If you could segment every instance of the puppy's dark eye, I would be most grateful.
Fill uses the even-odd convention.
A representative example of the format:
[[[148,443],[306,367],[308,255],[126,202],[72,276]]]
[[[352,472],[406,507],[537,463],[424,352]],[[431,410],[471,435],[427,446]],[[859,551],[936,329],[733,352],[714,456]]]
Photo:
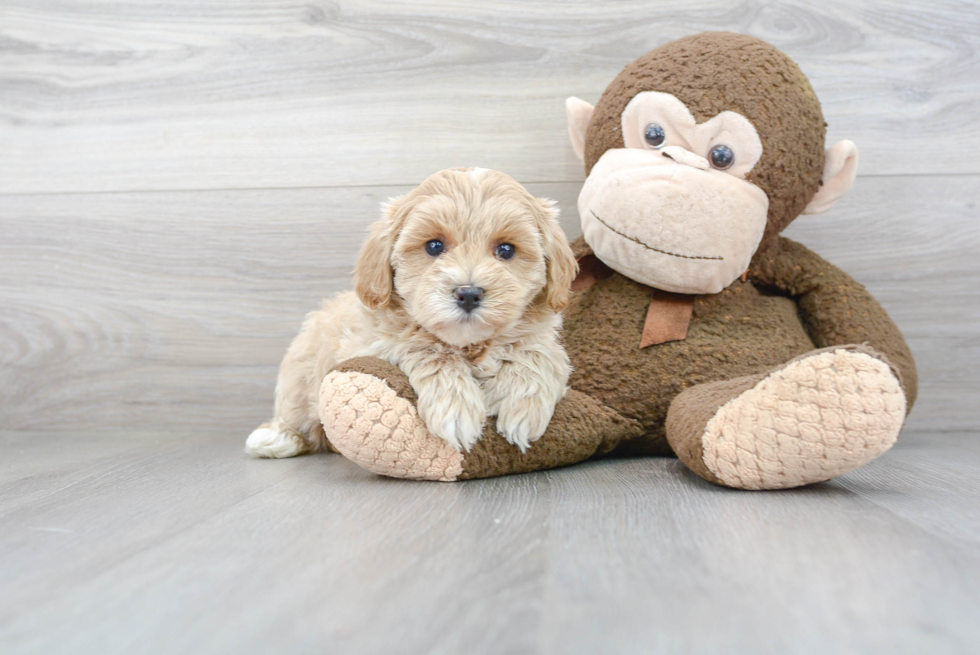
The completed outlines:
[[[660,148],[665,144],[666,136],[664,128],[660,125],[655,123],[650,123],[645,127],[644,134],[645,141],[652,147],[656,149]]]
[[[733,164],[735,159],[735,155],[732,149],[726,145],[720,144],[713,147],[709,153],[709,160],[714,169],[723,170],[730,168]]]
[[[425,245],[425,250],[428,255],[435,257],[445,252],[445,246],[441,240],[429,240]]]
[[[510,260],[516,255],[516,249],[514,245],[508,243],[504,243],[497,246],[495,250],[496,256],[504,260]]]

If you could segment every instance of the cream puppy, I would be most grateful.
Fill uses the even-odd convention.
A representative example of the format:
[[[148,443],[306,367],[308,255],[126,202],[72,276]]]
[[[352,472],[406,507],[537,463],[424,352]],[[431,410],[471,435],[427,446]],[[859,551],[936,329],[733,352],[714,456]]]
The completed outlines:
[[[418,412],[432,433],[458,449],[469,449],[480,438],[487,416],[495,416],[498,433],[523,450],[544,433],[558,400],[565,397],[571,366],[558,338],[561,322],[560,310],[567,304],[577,265],[563,233],[552,201],[535,198],[510,176],[483,168],[437,172],[406,196],[386,202],[383,219],[373,225],[355,266],[354,289],[325,302],[320,310],[309,314],[281,364],[276,390],[275,417],[248,436],[245,450],[255,457],[288,457],[329,448],[317,412],[319,387],[326,374],[340,362],[358,356],[376,356],[398,366],[407,375],[418,396]]]

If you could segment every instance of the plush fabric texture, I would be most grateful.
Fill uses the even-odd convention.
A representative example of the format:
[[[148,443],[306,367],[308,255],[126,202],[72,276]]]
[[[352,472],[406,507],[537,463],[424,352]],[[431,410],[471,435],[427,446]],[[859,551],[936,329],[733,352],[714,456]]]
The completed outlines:
[[[668,441],[684,463],[711,482],[741,489],[782,489],[823,481],[857,468],[881,455],[895,443],[906,412],[906,400],[893,368],[874,350],[860,346],[817,350],[796,359],[766,375],[699,385],[682,393],[671,406],[666,423]]]
[[[858,152],[856,144],[848,140],[843,140],[835,144],[825,152],[825,162],[821,187],[804,209],[803,214],[820,214],[830,209],[851,187],[856,178],[858,162]]]
[[[462,474],[462,454],[443,440],[431,435],[420,418],[413,402],[401,396],[382,377],[354,370],[334,370],[326,376],[321,386],[319,401],[319,413],[326,434],[331,443],[342,455],[374,473],[391,477],[425,480],[454,481]],[[380,372],[381,367],[368,365],[373,371]],[[405,389],[397,381],[395,387]]]
[[[801,245],[781,237],[765,262],[764,271],[751,270],[748,281],[737,280],[719,294],[696,297],[686,339],[643,348],[638,347],[653,290],[614,272],[576,295],[565,312],[564,342],[574,368],[570,385],[643,425],[643,436],[620,445],[613,455],[671,454],[663,429],[671,402],[684,390],[702,383],[733,379],[764,373],[818,347],[869,343],[895,366],[910,406],[914,403],[917,377],[911,354],[895,324],[861,284]],[[573,252],[584,259],[590,250],[582,238],[572,243]]]
[[[570,98],[566,100],[566,115],[569,128],[569,134],[573,149],[580,160],[584,158],[584,149],[585,137],[588,123],[591,118],[593,107],[581,99],[575,98]]]
[[[630,64],[609,85],[596,106],[586,134],[585,162],[587,175],[607,150],[624,147],[620,117],[629,102],[639,93],[649,91],[670,93],[684,102],[700,124],[725,111],[734,111],[748,118],[757,130],[763,145],[763,157],[746,178],[764,190],[770,199],[769,220],[760,251],[773,244],[778,234],[801,213],[820,185],[823,170],[826,128],[819,101],[806,77],[795,63],[772,45],[753,37],[725,32],[713,32],[686,37],[658,47]]]
[[[328,438],[340,454],[378,475],[411,479],[447,481],[481,478],[547,469],[573,464],[610,451],[622,441],[638,436],[640,432],[638,424],[617,414],[586,395],[572,391],[556,407],[554,416],[545,434],[524,453],[498,435],[489,420],[480,441],[468,452],[460,452],[429,433],[414,407],[417,397],[406,377],[397,367],[377,358],[361,357],[344,362],[327,375],[321,388],[320,413]]]
[[[332,370],[342,372],[353,372],[364,373],[381,379],[394,391],[396,395],[414,404],[418,398],[406,375],[396,366],[379,358],[371,357],[356,357],[340,363]]]
[[[768,198],[759,187],[720,171],[699,169],[639,148],[608,150],[593,168],[581,191],[578,201],[583,234],[598,258],[632,279],[666,291],[689,294],[718,293],[747,269],[766,229]],[[651,206],[650,198],[656,198],[655,208]]]
[[[767,372],[754,375],[701,384],[689,388],[680,393],[671,403],[665,422],[666,437],[675,455],[690,469],[709,482],[724,486],[724,482],[714,474],[704,461],[704,447],[703,438],[706,426],[714,417],[722,406],[726,403],[752,388],[766,378]]]
[[[675,294],[655,289],[647,313],[641,339],[640,347],[644,348],[666,342],[685,339],[693,312],[694,296]]]
[[[909,412],[917,398],[918,378],[913,356],[901,332],[881,305],[864,286],[802,245],[781,237],[764,256],[756,258],[749,272],[749,279],[764,292],[785,294],[796,299],[806,328],[816,347],[850,344],[868,344],[884,355],[895,369],[907,398]]]
[[[617,447],[615,455],[659,455],[672,453],[664,436],[664,422],[671,402],[682,390],[697,384],[765,372],[815,347],[800,319],[796,302],[782,294],[762,292],[750,282],[737,281],[718,294],[696,297],[686,338],[640,349],[639,345],[653,289],[615,273],[577,294],[565,312],[564,343],[574,366],[570,385],[643,425],[643,436]],[[573,242],[573,251],[583,252],[584,240]]]
[[[837,349],[797,361],[766,378],[750,390],[725,404],[707,424],[703,438],[705,465],[728,486],[745,489],[774,489],[789,488],[827,480],[855,469],[878,457],[895,443],[905,415],[906,403],[898,380],[883,361],[866,354]]]
[[[720,174],[742,179],[751,171],[762,156],[763,147],[757,131],[748,119],[733,111],[725,111],[699,124],[686,105],[674,95],[655,91],[647,91],[635,95],[627,105],[622,116],[622,132],[624,144],[627,149],[639,149],[645,152],[651,152],[644,139],[645,126],[651,123],[658,123],[665,131],[665,143],[658,149],[674,160],[705,171],[712,170],[706,157],[710,146],[721,142],[733,148],[736,154],[734,163]]]
[[[465,455],[461,479],[490,477],[555,468],[577,463],[598,455],[605,455],[622,442],[639,435],[639,424],[623,417],[586,395],[573,390],[556,405],[555,413],[544,435],[525,452],[508,443],[494,431],[490,420],[480,441]]]

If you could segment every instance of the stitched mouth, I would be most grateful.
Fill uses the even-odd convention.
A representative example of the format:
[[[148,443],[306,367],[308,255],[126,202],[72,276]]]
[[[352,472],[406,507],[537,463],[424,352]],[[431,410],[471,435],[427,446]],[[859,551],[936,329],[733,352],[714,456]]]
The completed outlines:
[[[680,254],[656,248],[649,245],[632,236],[625,234],[614,228],[601,218],[590,208],[589,210],[596,219],[608,229],[618,235],[624,238],[640,245],[647,249],[658,253],[680,258],[698,260],[713,260],[722,261],[724,258],[720,256],[700,256]]]

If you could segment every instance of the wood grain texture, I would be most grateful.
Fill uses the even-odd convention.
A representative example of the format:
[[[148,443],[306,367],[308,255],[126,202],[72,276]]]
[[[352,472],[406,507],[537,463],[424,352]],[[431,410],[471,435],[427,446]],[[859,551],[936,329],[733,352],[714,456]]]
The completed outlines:
[[[352,189],[21,196],[6,197],[0,208],[0,280],[0,374],[0,428],[27,430],[112,428],[128,429],[159,425],[207,430],[230,428],[246,431],[268,418],[278,363],[305,313],[316,308],[322,297],[350,287],[350,272],[368,223],[377,217],[379,202],[409,187],[366,187]],[[934,430],[978,429],[980,421],[974,402],[980,390],[980,289],[978,176],[863,178],[841,205],[826,216],[801,218],[788,232],[855,276],[875,293],[907,335],[920,366],[921,394],[911,425]],[[579,184],[530,184],[531,192],[560,200],[566,231],[573,237],[580,233],[575,201]]]
[[[0,641],[4,653],[385,653],[880,653],[966,654],[980,648],[975,618],[980,609],[980,442],[973,434],[912,434],[876,463],[829,483],[782,492],[741,492],[710,486],[668,458],[604,461],[556,471],[455,484],[407,482],[376,477],[334,454],[265,462],[242,456],[240,435],[166,432],[123,438],[98,434],[0,434]]]
[[[582,171],[567,142],[563,101],[573,94],[592,102],[626,63],[659,44],[703,30],[730,30],[758,36],[782,48],[800,63],[823,101],[832,140],[851,137],[862,147],[862,172],[875,174],[980,173],[974,153],[980,150],[980,64],[980,15],[974,3],[952,0],[925,3],[792,0],[780,3],[671,0],[660,2],[456,2],[182,1],[159,3],[76,0],[6,0],[0,12],[0,194],[51,192],[414,184],[433,171],[450,166],[477,165],[504,170],[525,181],[563,182],[581,180]]]

